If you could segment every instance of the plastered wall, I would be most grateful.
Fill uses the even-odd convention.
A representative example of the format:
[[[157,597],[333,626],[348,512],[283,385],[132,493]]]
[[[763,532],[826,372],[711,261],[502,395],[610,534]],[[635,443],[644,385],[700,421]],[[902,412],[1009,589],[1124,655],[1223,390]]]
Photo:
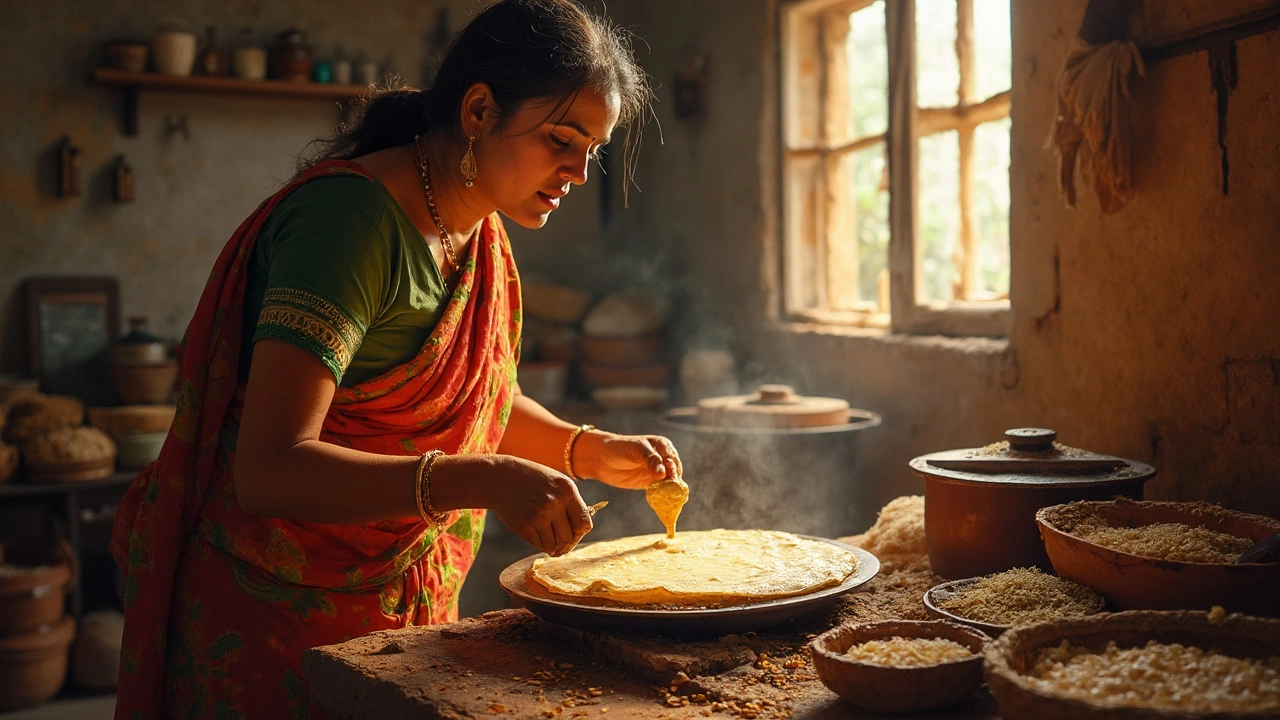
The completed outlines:
[[[419,83],[435,48],[441,8],[447,12],[445,27],[455,26],[475,10],[471,0],[360,4],[323,0],[316,2],[122,2],[0,3],[0,24],[16,30],[0,47],[0,263],[0,372],[26,372],[25,342],[20,293],[20,280],[31,275],[113,275],[120,281],[121,318],[137,313],[150,316],[152,332],[175,339],[184,331],[214,259],[230,234],[264,197],[289,178],[308,142],[331,131],[339,113],[331,101],[140,91],[138,136],[121,135],[121,91],[86,83],[91,69],[105,64],[104,44],[111,39],[148,39],[165,20],[178,20],[200,36],[207,25],[215,25],[225,50],[237,44],[240,28],[247,26],[260,44],[269,45],[279,31],[294,25],[307,33],[318,59],[332,57],[338,47],[350,58],[360,54],[413,83]],[[56,197],[55,159],[57,142],[66,134],[82,153],[81,196]],[[124,153],[135,174],[137,199],[129,205],[111,200],[111,171],[115,155]],[[165,131],[166,124],[185,123],[187,134]]]

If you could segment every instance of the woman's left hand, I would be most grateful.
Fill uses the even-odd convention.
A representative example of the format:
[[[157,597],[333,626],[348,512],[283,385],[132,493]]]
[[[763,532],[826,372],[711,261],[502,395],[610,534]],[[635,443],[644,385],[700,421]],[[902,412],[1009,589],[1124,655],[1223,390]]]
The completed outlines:
[[[678,453],[669,439],[656,435],[620,435],[596,430],[592,430],[579,437],[573,446],[573,468],[579,477],[592,478],[617,488],[642,489],[655,482],[672,477],[682,477],[683,470]]]

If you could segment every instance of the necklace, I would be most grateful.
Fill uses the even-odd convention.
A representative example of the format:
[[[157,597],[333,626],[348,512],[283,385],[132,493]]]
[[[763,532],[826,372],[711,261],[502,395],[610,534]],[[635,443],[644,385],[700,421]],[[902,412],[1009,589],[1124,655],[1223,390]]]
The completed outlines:
[[[438,231],[446,257],[451,265],[456,269],[460,269],[458,258],[450,236],[439,214],[431,189],[429,181],[426,155],[420,136],[415,136],[415,143],[418,168],[430,213]]]

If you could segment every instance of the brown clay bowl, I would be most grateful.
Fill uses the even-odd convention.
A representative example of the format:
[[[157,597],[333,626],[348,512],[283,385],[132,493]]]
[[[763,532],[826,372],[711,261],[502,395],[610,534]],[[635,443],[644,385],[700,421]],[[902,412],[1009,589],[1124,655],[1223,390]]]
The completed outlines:
[[[83,482],[107,478],[114,472],[116,464],[116,453],[109,456],[93,460],[41,463],[26,463],[24,480],[29,483],[60,483]]]
[[[1111,607],[1116,610],[1163,609],[1207,610],[1218,604],[1228,611],[1275,617],[1280,615],[1280,563],[1220,564],[1178,562],[1144,557],[1103,547],[1066,532],[1062,526],[1066,504],[1043,508],[1035,515],[1054,573],[1095,589],[1104,596]],[[1157,523],[1183,523],[1258,541],[1280,532],[1280,520],[1219,508],[1203,503],[1116,501],[1090,503],[1112,527],[1135,527]]]
[[[69,649],[75,634],[75,620],[70,617],[63,617],[53,624],[34,630],[0,638],[0,712],[41,704],[53,698],[63,686],[67,672]]]
[[[843,699],[861,709],[878,713],[906,713],[939,708],[955,704],[970,696],[982,683],[982,654],[988,637],[977,630],[947,621],[910,621],[902,620],[838,626],[818,636],[809,644],[815,669],[824,684]],[[972,657],[927,666],[895,667],[855,661],[845,655],[849,648],[858,643],[895,636],[910,638],[944,638],[963,645],[974,653]]]
[[[1263,659],[1280,654],[1280,621],[1233,614],[1211,623],[1208,613],[1200,611],[1130,611],[1014,628],[987,646],[984,663],[985,678],[1005,720],[1192,720],[1248,720],[1277,717],[1276,708],[1257,712],[1192,712],[1105,704],[1056,689],[1045,689],[1033,684],[1027,675],[1042,648],[1059,645],[1064,639],[1097,651],[1113,640],[1120,648],[1140,647],[1152,640],[1164,644],[1178,643],[1217,651],[1233,657]]]
[[[620,367],[583,363],[581,369],[587,384],[593,389],[605,387],[630,386],[665,387],[672,376],[673,366],[667,363],[630,367]]]
[[[175,360],[162,363],[141,365],[110,365],[108,371],[109,376],[120,397],[128,404],[162,404],[168,402],[178,376],[179,366]]]
[[[966,579],[944,582],[930,588],[923,596],[924,605],[932,612],[945,619],[974,628],[994,638],[999,636],[1012,626],[989,623],[965,617],[944,609],[940,606],[949,595],[963,592],[978,582],[982,578],[968,578]],[[1105,606],[1105,600],[1099,595],[1093,613],[1103,612]]]
[[[117,439],[125,433],[135,432],[152,433],[168,431],[173,422],[177,407],[173,405],[128,405],[113,407],[91,407],[86,410],[88,423]]]
[[[658,333],[632,337],[599,337],[583,335],[580,339],[581,348],[585,362],[599,366],[633,367],[651,365],[661,362],[666,348],[666,340]]]
[[[9,538],[0,540],[0,561],[11,567],[0,578],[0,637],[29,632],[57,622],[64,616],[65,595],[73,583],[72,555],[69,546],[31,538]]]

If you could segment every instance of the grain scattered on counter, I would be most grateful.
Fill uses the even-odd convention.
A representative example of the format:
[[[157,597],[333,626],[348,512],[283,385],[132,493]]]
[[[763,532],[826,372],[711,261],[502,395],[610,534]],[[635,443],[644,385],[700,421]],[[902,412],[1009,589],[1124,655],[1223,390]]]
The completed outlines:
[[[951,661],[972,657],[973,653],[968,648],[953,641],[943,638],[923,638],[917,637],[907,638],[896,636],[886,639],[871,640],[853,645],[846,651],[845,656],[854,661],[892,667],[917,667],[935,665]]]
[[[1100,604],[1100,596],[1091,589],[1076,582],[1044,573],[1037,568],[1017,568],[979,578],[972,585],[937,601],[938,607],[961,617],[994,625],[1009,626],[1051,621],[1094,614]]]
[[[1142,648],[1118,648],[1114,642],[1108,643],[1099,653],[1063,640],[1060,645],[1042,649],[1028,678],[1036,687],[1111,706],[1143,707],[1195,713],[1280,711],[1280,657],[1270,656],[1264,660],[1236,658],[1196,647],[1149,642]]]

